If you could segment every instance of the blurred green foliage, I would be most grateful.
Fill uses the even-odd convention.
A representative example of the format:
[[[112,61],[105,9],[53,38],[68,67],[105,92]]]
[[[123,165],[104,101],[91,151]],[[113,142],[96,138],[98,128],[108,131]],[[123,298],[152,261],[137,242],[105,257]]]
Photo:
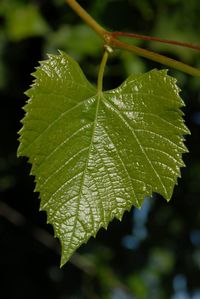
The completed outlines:
[[[176,76],[186,104],[186,121],[192,133],[186,140],[190,151],[184,158],[187,168],[182,170],[182,178],[175,190],[172,201],[168,204],[163,200],[158,200],[156,194],[153,199],[149,199],[140,211],[134,210],[125,214],[121,223],[114,221],[109,227],[107,231],[103,230],[74,256],[69,264],[62,269],[58,269],[59,259],[57,252],[57,244],[49,235],[53,230],[46,223],[45,214],[38,212],[39,201],[38,194],[33,194],[34,178],[28,176],[29,170],[25,161],[16,159],[17,133],[21,126],[19,122],[23,114],[21,107],[25,104],[26,97],[22,94],[32,82],[30,74],[38,64],[38,61],[45,58],[47,52],[54,53],[59,49],[64,50],[78,61],[84,70],[89,80],[95,83],[102,50],[101,41],[71,10],[63,0],[1,0],[0,9],[0,120],[1,135],[0,156],[0,271],[2,275],[0,293],[0,297],[7,299],[43,298],[70,299],[74,298],[137,299],[200,299],[200,122],[200,80],[173,70],[169,73]],[[89,1],[83,0],[79,2],[103,25],[109,29],[133,32],[190,42],[200,43],[200,9],[199,0],[151,0],[93,0]],[[116,51],[109,62],[104,81],[105,88],[117,87],[130,73],[140,73],[153,68],[164,68],[157,64],[137,57],[129,53]],[[200,54],[195,51],[177,47],[131,40],[132,43],[154,50],[200,68]]]

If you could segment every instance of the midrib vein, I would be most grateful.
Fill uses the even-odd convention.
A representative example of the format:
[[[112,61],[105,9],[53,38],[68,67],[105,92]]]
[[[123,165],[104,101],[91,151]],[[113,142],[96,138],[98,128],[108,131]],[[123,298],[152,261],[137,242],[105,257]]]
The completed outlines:
[[[71,236],[69,244],[70,243],[71,243],[72,238],[73,238],[77,223],[79,210],[81,197],[82,196],[82,192],[84,184],[86,173],[88,166],[90,158],[91,151],[94,139],[98,116],[100,103],[102,93],[99,93],[95,96],[97,96],[97,101],[96,110],[93,127],[91,138],[91,140],[88,151],[88,155],[85,167],[83,173],[80,188],[79,195],[77,201],[77,208],[74,214],[75,216],[75,220],[72,233]],[[92,223],[94,223],[94,221],[92,212],[91,211],[90,215],[92,219]]]

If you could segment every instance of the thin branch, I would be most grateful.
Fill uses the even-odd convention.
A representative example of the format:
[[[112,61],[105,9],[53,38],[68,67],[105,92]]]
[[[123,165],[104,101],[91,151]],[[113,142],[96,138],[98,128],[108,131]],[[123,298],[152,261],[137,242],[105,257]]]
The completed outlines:
[[[118,40],[117,39],[113,39],[110,43],[113,47],[124,49],[128,51],[132,52],[139,56],[150,59],[151,60],[165,65],[171,68],[173,68],[194,76],[200,77],[200,70],[189,65],[188,65],[176,60],[160,54],[132,45],[126,43]]]
[[[196,68],[190,66],[174,59],[169,58],[163,55],[158,54],[152,51],[147,50],[140,47],[137,47],[121,41],[116,38],[116,36],[122,36],[122,33],[110,32],[106,30],[93,19],[77,2],[76,0],[65,0],[70,6],[83,20],[85,22],[105,41],[106,45],[111,47],[118,48],[130,51],[139,56],[158,62],[167,66],[171,68],[174,68],[194,76],[200,77],[200,70]],[[180,45],[185,46],[184,43],[166,40],[169,42],[168,43]],[[188,48],[195,48],[197,51],[198,45],[190,45],[186,43]],[[127,36],[133,35],[126,32]],[[161,41],[161,39],[155,41]],[[139,39],[139,35],[138,36]]]
[[[135,33],[131,33],[123,32],[115,31],[117,32],[112,32],[112,36],[116,38],[121,37],[128,37],[142,40],[153,41],[162,43],[175,45],[192,49],[199,51],[200,51],[200,45],[195,44],[171,40],[156,37],[150,36],[142,35]]]
[[[103,37],[106,32],[106,30],[91,17],[87,12],[87,11],[82,8],[77,2],[78,1],[72,0],[66,0],[67,4],[76,12],[76,14],[80,16],[83,21],[87,24],[101,37]]]

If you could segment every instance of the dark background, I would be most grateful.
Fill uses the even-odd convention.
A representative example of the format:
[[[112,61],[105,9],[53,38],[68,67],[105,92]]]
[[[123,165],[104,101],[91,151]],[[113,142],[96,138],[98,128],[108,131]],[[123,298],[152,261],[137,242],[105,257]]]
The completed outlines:
[[[187,167],[182,170],[182,176],[169,204],[158,195],[146,200],[141,210],[134,209],[124,215],[122,222],[112,221],[107,231],[102,230],[76,253],[62,269],[59,268],[60,257],[59,242],[53,238],[53,228],[46,224],[46,216],[44,212],[39,212],[39,203],[38,194],[34,193],[34,178],[29,176],[30,167],[24,159],[16,159],[18,131],[21,127],[20,120],[23,116],[23,107],[26,100],[24,91],[28,89],[32,79],[30,74],[47,53],[57,53],[57,49],[64,50],[78,61],[89,79],[95,84],[102,51],[101,41],[71,10],[63,0],[1,0],[0,11],[0,128],[1,136],[0,157],[0,299],[44,299],[77,299],[81,298],[126,299],[130,298],[141,299],[200,299],[200,80],[171,69],[169,73],[178,79],[178,84],[182,90],[181,95],[187,105],[184,109],[186,122],[191,132],[191,136],[187,136],[186,141],[190,153],[183,156]],[[108,29],[134,32],[189,42],[200,43],[200,9],[199,0],[168,0],[164,1],[154,0],[92,0],[80,2],[98,21]],[[104,81],[105,88],[117,87],[130,73],[139,73],[164,66],[137,57],[129,53],[117,51],[109,61]],[[191,50],[173,46],[137,41],[130,42],[154,50],[200,68],[200,53]]]

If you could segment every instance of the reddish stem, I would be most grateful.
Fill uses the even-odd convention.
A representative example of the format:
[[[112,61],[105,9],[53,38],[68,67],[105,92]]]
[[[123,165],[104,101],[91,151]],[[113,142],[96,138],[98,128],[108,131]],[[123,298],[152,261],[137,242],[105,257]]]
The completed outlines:
[[[196,45],[196,44],[182,42],[165,39],[149,36],[137,34],[135,33],[117,32],[112,32],[112,36],[115,38],[122,36],[127,37],[139,39],[144,40],[152,41],[169,44],[185,47],[190,48],[195,50],[200,51],[200,45]]]

